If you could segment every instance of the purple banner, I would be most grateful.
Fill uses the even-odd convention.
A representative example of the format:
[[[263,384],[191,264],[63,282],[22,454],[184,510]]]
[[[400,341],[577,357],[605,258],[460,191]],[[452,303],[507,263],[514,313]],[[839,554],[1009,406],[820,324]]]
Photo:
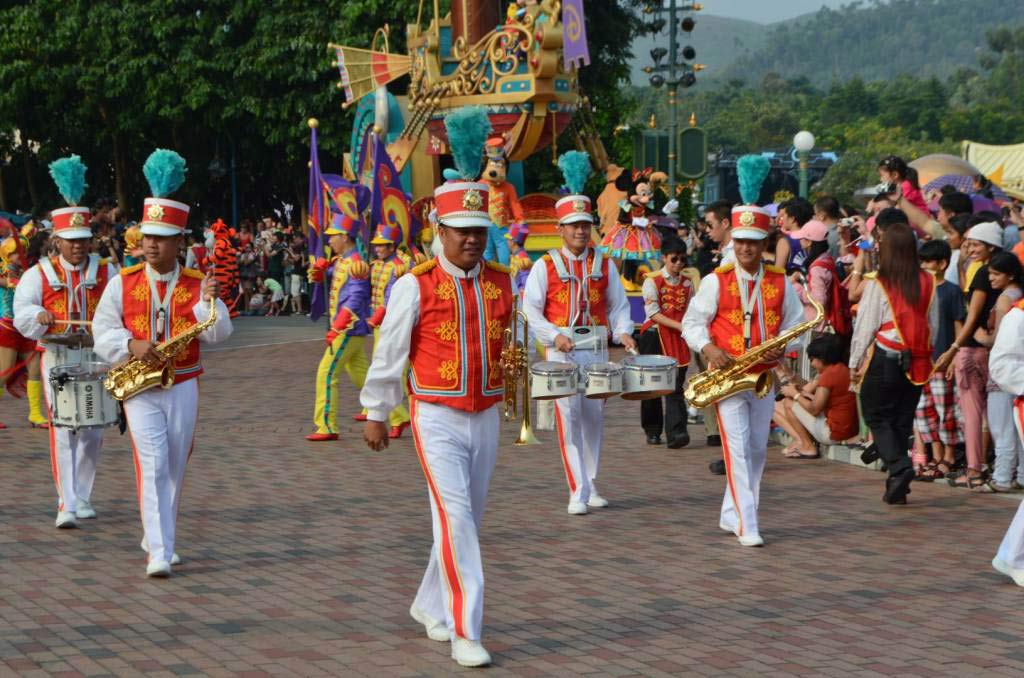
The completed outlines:
[[[568,70],[590,64],[590,57],[588,48],[584,17],[583,0],[564,0],[562,7],[563,37],[563,47],[565,68]]]
[[[317,140],[317,129],[314,125],[311,129],[311,147],[309,167],[309,180],[307,209],[308,229],[307,250],[311,264],[324,256],[324,244],[323,231],[327,226],[323,191],[321,187],[322,181],[318,157]],[[310,294],[310,319],[315,322],[326,312],[327,300],[323,283],[313,284]]]

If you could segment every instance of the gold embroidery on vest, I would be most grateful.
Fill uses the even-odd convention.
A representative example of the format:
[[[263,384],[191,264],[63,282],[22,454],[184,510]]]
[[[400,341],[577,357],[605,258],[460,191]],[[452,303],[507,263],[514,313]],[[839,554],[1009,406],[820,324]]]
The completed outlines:
[[[445,342],[454,343],[458,336],[458,326],[456,321],[452,320],[448,320],[443,322],[434,330],[440,340]]]
[[[176,304],[184,304],[192,299],[192,293],[187,288],[181,287],[176,287],[173,293],[173,299]]]
[[[148,297],[148,288],[142,285],[138,285],[132,289],[130,293],[133,298],[138,301],[145,301]]]
[[[486,300],[493,301],[501,297],[501,291],[499,287],[490,281],[485,281],[482,286],[483,295]]]
[[[149,321],[147,317],[142,315],[134,317],[131,323],[132,324],[132,328],[137,334],[148,335],[149,333]]]
[[[451,280],[447,280],[434,288],[434,293],[437,298],[447,301],[454,299],[456,293],[454,284]]]
[[[569,292],[568,287],[563,287],[554,294],[554,300],[558,303],[563,305],[567,303],[569,299]]]
[[[739,296],[739,289],[737,284],[735,281],[731,281],[728,287],[728,293],[732,296]]]
[[[765,312],[765,324],[768,331],[770,332],[772,327],[776,325],[779,321],[779,316],[776,311],[770,309]]]
[[[743,315],[742,311],[738,309],[734,309],[726,314],[726,319],[732,324],[737,326],[741,326],[743,322]]]
[[[446,360],[441,362],[438,369],[438,373],[443,380],[452,382],[457,381],[458,375],[457,362],[454,360]]]
[[[493,319],[487,321],[487,338],[490,340],[496,340],[501,338],[504,331],[504,327],[500,320]]]
[[[590,288],[589,293],[589,303],[594,304],[599,303],[601,296],[600,290],[595,288]]]
[[[778,288],[771,284],[762,286],[762,294],[765,301],[769,301],[773,300],[777,297],[779,292]]]
[[[744,340],[741,336],[737,335],[733,335],[729,341],[731,350],[738,353],[743,351],[744,347]]]
[[[172,325],[172,336],[178,336],[184,333],[194,325],[189,319],[181,317],[176,317]]]
[[[65,303],[63,299],[56,299],[53,303],[52,307],[54,315],[64,315],[66,308]]]

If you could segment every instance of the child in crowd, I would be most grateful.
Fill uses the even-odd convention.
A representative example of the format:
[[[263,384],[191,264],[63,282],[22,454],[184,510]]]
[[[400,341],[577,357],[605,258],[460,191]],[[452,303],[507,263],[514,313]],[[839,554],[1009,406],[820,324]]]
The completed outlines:
[[[898,188],[899,194],[918,209],[926,213],[928,212],[928,207],[919,185],[917,171],[908,165],[901,157],[892,155],[887,157],[880,162],[877,169],[882,182],[891,185],[895,184]]]
[[[923,388],[915,414],[914,428],[915,442],[914,461],[918,479],[930,481],[944,477],[953,470],[955,462],[955,446],[962,442],[960,418],[955,382],[944,372],[936,370]],[[950,263],[952,250],[946,241],[932,240],[923,244],[919,252],[922,268],[934,276],[938,284],[935,291],[939,306],[939,326],[933,340],[932,360],[935,361],[950,348],[957,330],[965,318],[963,298],[957,286],[945,276]],[[931,463],[926,461],[930,449]]]
[[[817,446],[836,444],[856,436],[859,429],[856,395],[850,391],[850,372],[843,361],[844,348],[841,340],[835,334],[825,334],[809,342],[807,352],[811,366],[817,373],[816,378],[799,389],[790,382],[782,386],[780,392],[785,397],[776,403],[774,419],[795,441],[782,452],[789,458],[812,459],[820,456]]]

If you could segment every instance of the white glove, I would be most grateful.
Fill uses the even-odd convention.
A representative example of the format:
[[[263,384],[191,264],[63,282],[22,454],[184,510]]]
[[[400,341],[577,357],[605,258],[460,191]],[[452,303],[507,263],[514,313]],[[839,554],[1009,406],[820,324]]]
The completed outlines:
[[[673,198],[668,201],[663,207],[662,211],[664,215],[668,216],[672,216],[678,211],[679,203],[677,199]]]

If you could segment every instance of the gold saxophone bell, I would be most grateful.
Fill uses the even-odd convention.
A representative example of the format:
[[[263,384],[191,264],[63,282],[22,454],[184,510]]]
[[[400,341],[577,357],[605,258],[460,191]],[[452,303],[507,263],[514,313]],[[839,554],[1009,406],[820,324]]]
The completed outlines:
[[[519,298],[515,296],[509,325],[504,331],[504,343],[501,355],[501,364],[504,375],[504,419],[509,420],[515,419],[520,409],[518,383],[522,378],[523,386],[523,395],[521,425],[518,437],[514,442],[515,446],[537,445],[541,444],[533,432],[531,421],[531,404],[528,351],[526,344],[529,334],[529,325],[525,313],[518,308]],[[522,317],[524,338],[519,339],[518,319]]]

